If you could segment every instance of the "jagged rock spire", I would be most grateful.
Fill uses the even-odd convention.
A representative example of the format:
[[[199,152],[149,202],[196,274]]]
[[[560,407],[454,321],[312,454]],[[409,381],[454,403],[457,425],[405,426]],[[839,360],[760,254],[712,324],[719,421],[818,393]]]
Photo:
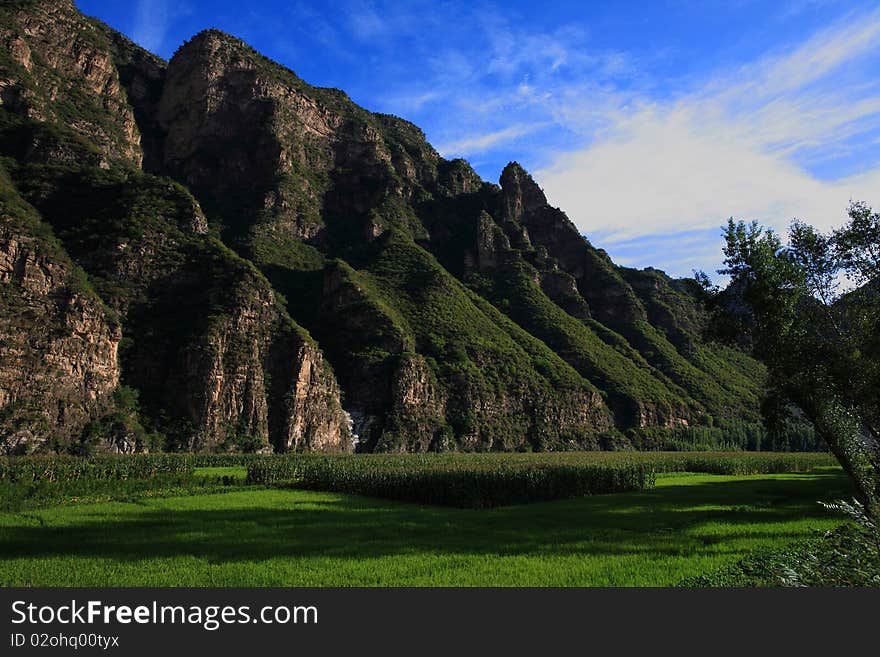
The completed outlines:
[[[520,221],[525,213],[547,205],[547,200],[544,193],[531,176],[521,165],[514,161],[507,164],[500,177],[500,182],[503,192],[503,218],[507,220]]]

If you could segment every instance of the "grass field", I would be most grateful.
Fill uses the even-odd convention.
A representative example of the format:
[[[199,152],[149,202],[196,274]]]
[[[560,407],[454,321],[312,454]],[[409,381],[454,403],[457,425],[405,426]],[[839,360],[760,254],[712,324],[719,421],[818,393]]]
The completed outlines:
[[[463,586],[674,585],[683,579],[730,564],[755,549],[779,547],[833,527],[842,520],[821,507],[817,501],[852,497],[848,482],[839,469],[825,468],[806,474],[771,474],[744,476],[697,474],[659,474],[655,489],[481,510],[416,505],[327,492],[233,487],[229,493],[136,499],[132,502],[104,502],[0,513],[0,583],[4,586],[372,586],[439,585]],[[241,480],[244,468],[218,470],[197,470],[197,476],[221,475]]]

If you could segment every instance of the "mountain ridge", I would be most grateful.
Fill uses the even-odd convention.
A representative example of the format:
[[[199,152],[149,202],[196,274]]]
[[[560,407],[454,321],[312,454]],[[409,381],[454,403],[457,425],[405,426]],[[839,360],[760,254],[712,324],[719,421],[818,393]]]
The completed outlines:
[[[360,108],[339,90],[314,87],[236,38],[212,28],[195,34],[166,63],[98,21],[82,16],[70,1],[33,0],[0,6],[0,37],[7,49],[0,62],[0,155],[9,183],[3,211],[19,197],[31,207],[121,326],[117,382],[139,392],[142,425],[166,437],[151,448],[393,451],[629,448],[651,445],[657,431],[759,421],[763,368],[743,353],[702,340],[705,315],[697,285],[685,279],[674,281],[658,271],[620,268],[586,239],[517,162],[504,167],[498,185],[483,181],[464,160],[444,160],[412,122]],[[50,431],[23,417],[40,416],[38,400],[22,392],[20,376],[0,370],[0,440],[7,452],[47,448]],[[76,444],[118,402],[102,387],[65,428],[65,441]],[[133,437],[101,436],[97,448],[127,451],[150,448],[142,434]],[[4,313],[27,295],[20,281],[6,284]]]

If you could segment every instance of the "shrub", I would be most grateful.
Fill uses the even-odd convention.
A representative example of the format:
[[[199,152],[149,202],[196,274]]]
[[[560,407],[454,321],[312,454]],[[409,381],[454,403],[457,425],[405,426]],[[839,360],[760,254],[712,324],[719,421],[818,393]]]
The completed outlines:
[[[860,503],[839,502],[835,504],[823,504],[828,508],[846,513],[853,520],[813,540],[799,542],[782,549],[757,552],[728,567],[683,581],[680,586],[691,587],[880,587],[880,531],[875,521],[866,515]]]

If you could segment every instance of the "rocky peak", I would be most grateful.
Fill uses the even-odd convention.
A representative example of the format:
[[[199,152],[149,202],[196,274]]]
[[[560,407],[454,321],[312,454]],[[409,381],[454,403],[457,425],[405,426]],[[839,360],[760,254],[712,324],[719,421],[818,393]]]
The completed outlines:
[[[468,162],[462,159],[454,159],[452,160],[441,160],[438,167],[439,181],[439,192],[453,197],[462,194],[472,194],[478,192],[482,187],[484,183]]]
[[[207,67],[209,75],[212,70],[218,74],[223,70],[228,68],[247,69],[254,69],[259,55],[243,41],[214,27],[197,33],[177,49],[169,62],[169,66],[179,70],[184,69],[184,63],[196,64],[200,67]]]
[[[503,217],[505,220],[520,221],[524,214],[547,205],[547,199],[544,193],[529,174],[516,162],[510,162],[504,169],[500,178],[500,184],[502,188]]]
[[[622,278],[605,252],[592,246],[582,235],[574,223],[560,210],[549,205],[543,192],[528,173],[517,162],[510,162],[501,175],[501,201],[503,218],[508,222],[517,222],[527,229],[531,243],[546,250],[548,256],[558,262],[558,266],[577,281],[578,290],[599,320],[617,329],[645,319],[646,315],[636,294]]]
[[[242,50],[247,50],[256,54],[256,52],[242,40],[217,28],[212,27],[201,30],[186,41],[177,49],[174,56],[193,49],[206,49],[210,51],[215,51],[219,48],[225,46],[235,49]]]

